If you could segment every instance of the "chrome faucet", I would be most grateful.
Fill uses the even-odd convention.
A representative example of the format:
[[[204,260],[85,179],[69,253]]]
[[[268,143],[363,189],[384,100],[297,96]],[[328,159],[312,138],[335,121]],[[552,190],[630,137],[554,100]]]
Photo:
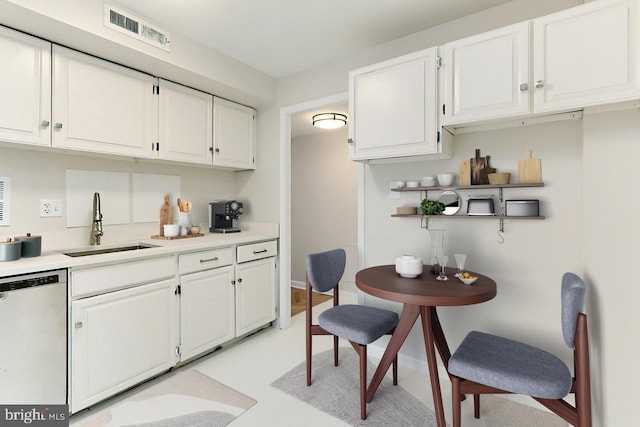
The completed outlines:
[[[102,223],[102,216],[100,202],[100,196],[98,192],[94,192],[93,205],[92,216],[93,216],[91,233],[90,238],[90,245],[101,245],[101,236],[103,236]]]

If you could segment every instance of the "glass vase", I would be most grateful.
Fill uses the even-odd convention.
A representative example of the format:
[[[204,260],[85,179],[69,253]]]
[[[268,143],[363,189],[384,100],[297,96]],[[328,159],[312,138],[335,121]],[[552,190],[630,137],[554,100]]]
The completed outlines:
[[[443,255],[444,251],[444,229],[429,229],[429,231],[431,242],[431,270],[432,274],[438,275],[439,271],[437,257]]]

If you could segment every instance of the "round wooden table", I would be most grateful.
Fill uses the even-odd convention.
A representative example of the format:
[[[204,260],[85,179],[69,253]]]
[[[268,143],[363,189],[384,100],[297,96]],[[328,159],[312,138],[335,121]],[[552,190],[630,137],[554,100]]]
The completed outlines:
[[[356,274],[356,286],[365,293],[383,299],[403,303],[403,309],[399,321],[367,390],[367,402],[370,402],[388,369],[420,314],[421,318],[435,411],[438,427],[446,427],[435,354],[436,347],[446,369],[451,355],[436,310],[436,306],[460,306],[481,303],[493,298],[497,295],[496,283],[490,278],[475,272],[469,272],[479,278],[471,285],[465,285],[454,276],[456,269],[446,268],[449,281],[438,281],[430,271],[431,266],[425,264],[422,274],[416,278],[404,278],[396,273],[394,265],[384,265],[363,269]]]

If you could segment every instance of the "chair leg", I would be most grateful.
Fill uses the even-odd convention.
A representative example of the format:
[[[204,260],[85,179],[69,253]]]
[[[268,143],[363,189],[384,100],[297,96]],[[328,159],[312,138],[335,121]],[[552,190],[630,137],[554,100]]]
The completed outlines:
[[[480,417],[480,395],[478,394],[474,394],[474,417],[477,419],[481,418]]]
[[[398,358],[397,353],[394,359],[392,367],[393,383],[394,386],[397,386],[398,382],[397,376],[398,374]]]
[[[461,423],[461,411],[460,388],[460,379],[454,376],[451,377],[452,387],[452,427],[460,427]]]
[[[339,363],[338,362],[339,357],[338,352],[338,340],[339,340],[338,336],[333,335],[334,349],[334,366],[338,366]]]
[[[306,385],[309,386],[311,385],[311,370],[312,348],[312,306],[311,295],[312,289],[309,281],[307,277],[306,282],[306,309],[305,318],[306,340]]]
[[[366,419],[366,392],[367,370],[367,347],[364,345],[359,345],[360,372],[360,395],[361,415],[361,419],[364,420]]]

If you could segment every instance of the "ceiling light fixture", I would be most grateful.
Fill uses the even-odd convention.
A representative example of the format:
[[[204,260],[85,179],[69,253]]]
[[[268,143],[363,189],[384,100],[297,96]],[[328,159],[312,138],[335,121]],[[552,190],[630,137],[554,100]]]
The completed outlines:
[[[315,126],[324,129],[336,129],[346,125],[347,121],[347,116],[343,114],[337,113],[321,113],[313,116],[312,119],[313,126]]]

